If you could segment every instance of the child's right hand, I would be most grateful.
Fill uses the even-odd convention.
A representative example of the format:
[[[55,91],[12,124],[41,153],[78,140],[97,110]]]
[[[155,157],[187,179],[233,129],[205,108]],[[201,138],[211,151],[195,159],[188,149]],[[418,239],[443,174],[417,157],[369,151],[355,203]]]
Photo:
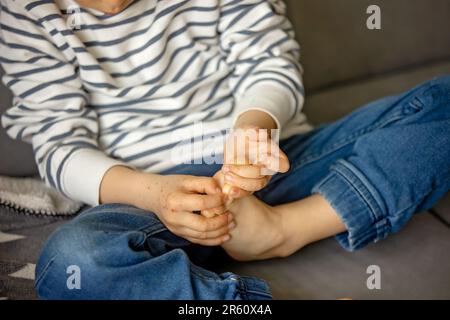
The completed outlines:
[[[159,190],[159,205],[154,211],[167,228],[173,233],[194,243],[209,246],[219,245],[230,239],[229,232],[234,228],[233,217],[224,207],[223,198],[221,190],[213,178],[182,175],[153,176],[152,181],[155,190]],[[203,210],[211,210],[221,214],[211,218],[205,217],[195,212],[200,212]]]
[[[233,216],[224,207],[224,199],[220,187],[213,178],[184,175],[161,175],[141,172],[122,166],[115,166],[108,170],[103,179],[100,190],[100,203],[122,203],[129,204],[147,211],[154,212],[158,217],[171,232],[194,243],[209,246],[220,245],[229,239],[229,233],[234,227]],[[208,218],[196,213],[205,210],[209,210],[221,215]]]

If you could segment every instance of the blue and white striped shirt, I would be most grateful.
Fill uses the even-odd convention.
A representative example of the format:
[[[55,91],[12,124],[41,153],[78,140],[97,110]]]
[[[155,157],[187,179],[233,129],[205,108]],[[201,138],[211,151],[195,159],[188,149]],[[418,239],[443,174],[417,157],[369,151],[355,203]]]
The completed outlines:
[[[239,114],[252,108],[268,112],[277,122],[284,138],[308,129],[301,109],[304,100],[298,44],[295,40],[291,24],[285,17],[285,4],[278,0],[142,0],[134,2],[122,12],[114,15],[105,15],[93,9],[74,10],[75,0],[46,0],[36,1],[4,0],[1,7],[0,62],[5,71],[4,82],[14,93],[13,106],[2,116],[2,123],[10,136],[32,143],[41,176],[47,184],[59,190],[69,197],[93,205],[98,204],[99,187],[103,176],[108,169],[117,164],[126,164],[144,171],[159,172],[175,165],[171,160],[177,148],[183,149],[179,140],[174,141],[174,136],[190,139],[196,136],[196,124],[201,122],[204,135],[221,136]],[[224,146],[219,138],[212,148],[219,154]]]

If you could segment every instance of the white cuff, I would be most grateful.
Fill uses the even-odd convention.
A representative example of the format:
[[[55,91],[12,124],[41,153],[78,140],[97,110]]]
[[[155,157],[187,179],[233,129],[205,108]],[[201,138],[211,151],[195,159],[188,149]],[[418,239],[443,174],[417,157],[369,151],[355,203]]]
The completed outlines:
[[[277,137],[278,138],[283,127],[293,116],[295,106],[293,100],[288,92],[278,86],[265,83],[265,84],[256,85],[246,91],[244,95],[236,98],[236,107],[233,122],[233,128],[240,115],[251,110],[257,110],[265,112],[273,118],[277,126],[277,135],[271,138],[278,143]]]
[[[111,158],[99,150],[89,149],[81,149],[71,155],[64,167],[61,178],[62,180],[62,190],[67,196],[71,198],[92,206],[99,205],[99,197],[100,187],[104,174],[112,167],[118,165],[125,165],[121,162]]]
[[[263,83],[252,87],[244,93],[244,95],[240,97],[236,97],[236,115],[233,122],[234,123],[241,114],[250,110],[259,110],[264,111],[270,115],[271,115],[277,124],[278,129],[280,129],[292,118],[295,108],[294,102],[290,93],[283,88],[273,84]]]

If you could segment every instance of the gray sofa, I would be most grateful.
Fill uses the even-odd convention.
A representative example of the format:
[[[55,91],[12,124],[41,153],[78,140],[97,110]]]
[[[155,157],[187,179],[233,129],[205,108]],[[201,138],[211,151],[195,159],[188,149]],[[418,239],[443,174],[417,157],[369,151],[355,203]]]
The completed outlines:
[[[335,120],[363,104],[383,96],[399,93],[421,82],[442,74],[450,74],[450,0],[376,0],[287,0],[289,15],[296,28],[298,38],[302,46],[302,63],[304,67],[307,98],[305,110],[311,122],[317,124]],[[417,215],[405,229],[383,241],[353,253],[345,252],[333,238],[308,246],[290,258],[248,263],[228,262],[219,269],[249,275],[258,276],[268,281],[276,298],[291,299],[333,299],[349,297],[355,299],[450,299],[450,194],[429,212]],[[34,298],[31,278],[13,281],[7,276],[27,268],[27,263],[35,263],[39,249],[47,235],[66,220],[51,218],[27,217],[4,207],[0,207],[0,230],[25,237],[7,244],[0,243],[0,296],[12,298]],[[10,141],[0,129],[0,174],[14,176],[28,176],[36,174],[31,148],[25,144]],[[368,30],[366,26],[366,8],[372,4],[380,5],[382,15],[382,30]],[[381,267],[381,290],[368,290],[366,283],[369,276],[366,271],[371,264]],[[0,102],[1,111],[10,106],[10,94],[1,87]]]

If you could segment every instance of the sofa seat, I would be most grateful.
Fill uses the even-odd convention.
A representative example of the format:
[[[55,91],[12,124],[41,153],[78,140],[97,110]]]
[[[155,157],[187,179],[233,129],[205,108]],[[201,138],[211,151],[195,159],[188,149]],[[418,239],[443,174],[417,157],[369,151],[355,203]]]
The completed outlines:
[[[448,0],[434,0],[432,6],[428,0],[380,0],[376,2],[382,9],[383,31],[366,30],[366,8],[374,2],[367,0],[286,0],[289,15],[294,25],[298,39],[302,47],[302,64],[305,68],[306,102],[305,111],[313,124],[333,121],[347,114],[357,107],[380,97],[400,93],[424,81],[443,74],[450,74],[449,10],[450,4]],[[262,277],[268,281],[276,298],[293,299],[387,299],[391,298],[450,299],[450,194],[429,211],[415,216],[405,229],[383,241],[353,253],[345,252],[334,239],[328,239],[307,247],[289,258],[250,263],[228,262],[221,265],[221,270]],[[36,299],[33,287],[34,267],[43,244],[52,231],[69,219],[27,216],[0,205],[0,299]],[[36,175],[37,171],[31,147],[25,143],[13,142],[0,128],[0,150],[9,156],[0,157],[0,174],[18,177]],[[365,284],[369,275],[365,272],[370,264],[381,267],[381,290],[369,290]],[[0,113],[11,106],[11,93],[0,85]]]
[[[354,253],[345,252],[334,239],[328,239],[305,248],[289,258],[250,263],[232,262],[223,268],[241,274],[257,276],[266,279],[270,285],[276,298],[283,299],[335,299],[342,298],[365,299],[450,299],[450,193],[430,212],[419,214],[400,232]],[[315,124],[332,121],[347,114],[359,106],[381,97],[400,93],[422,82],[437,76],[450,73],[450,60],[398,71],[369,79],[354,81],[327,89],[308,92],[305,109],[311,122]],[[378,265],[381,269],[381,290],[369,290],[365,284],[369,275],[366,271],[369,265]]]

